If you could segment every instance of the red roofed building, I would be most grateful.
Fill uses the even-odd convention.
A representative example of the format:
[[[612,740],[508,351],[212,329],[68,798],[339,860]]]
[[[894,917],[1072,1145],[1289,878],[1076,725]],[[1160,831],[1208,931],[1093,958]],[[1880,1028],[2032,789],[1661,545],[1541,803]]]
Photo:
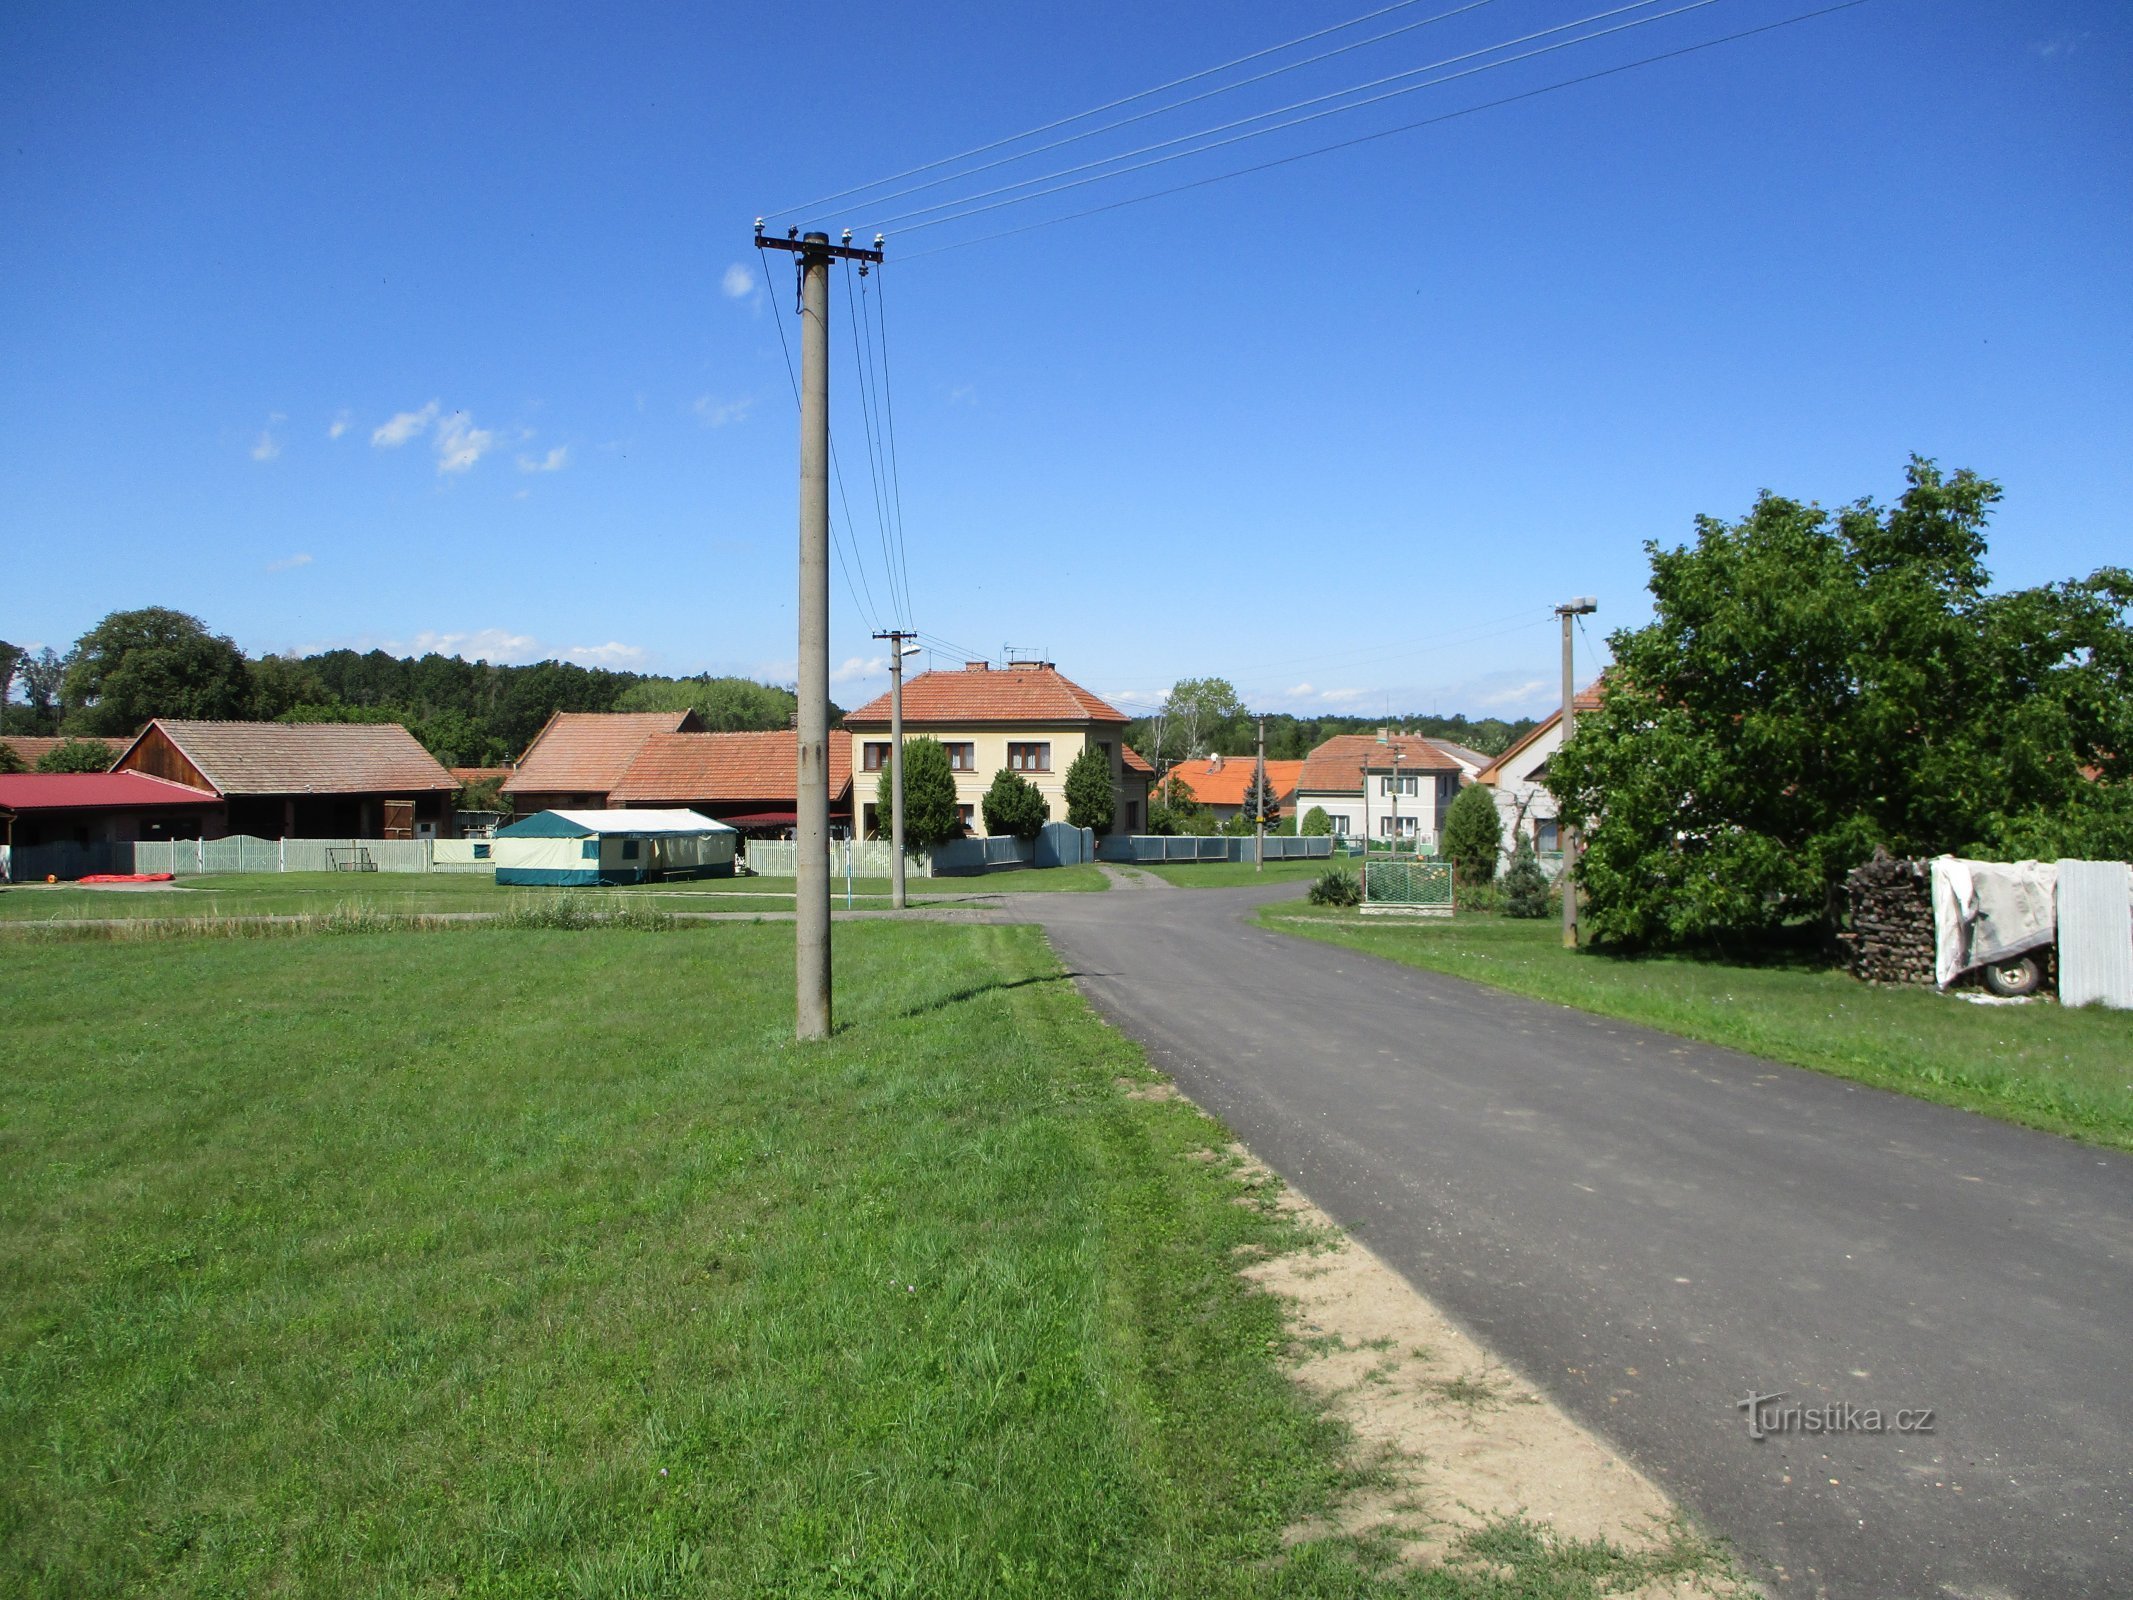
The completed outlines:
[[[135,771],[212,792],[227,804],[226,832],[264,838],[408,839],[452,836],[455,780],[401,724],[301,723],[157,719],[153,720],[120,754],[113,771]]]
[[[1561,712],[1558,708],[1482,770],[1477,780],[1493,789],[1501,823],[1504,855],[1507,859],[1521,836],[1531,842],[1542,857],[1561,850],[1556,802],[1546,786],[1548,762],[1561,743]],[[1600,709],[1602,680],[1596,680],[1576,693],[1573,704],[1579,715]]]
[[[797,733],[790,729],[764,732],[661,732],[647,737],[610,793],[611,805],[638,808],[684,807],[756,836],[780,836],[795,826],[797,806]],[[831,729],[828,738],[831,822],[848,826],[852,815],[852,737],[842,729]]]
[[[56,843],[89,844],[219,836],[223,831],[225,801],[216,793],[134,771],[74,774],[0,774],[0,813],[12,813],[14,821],[4,841],[23,848]]]
[[[1256,771],[1256,757],[1217,755],[1184,760],[1171,767],[1164,781],[1180,785],[1195,801],[1210,808],[1218,822],[1229,822],[1243,807]],[[1298,780],[1307,762],[1300,760],[1269,760],[1265,764],[1268,783],[1284,818],[1290,816]]]
[[[1422,736],[1381,730],[1378,735],[1341,735],[1325,741],[1309,754],[1297,779],[1293,804],[1300,823],[1312,808],[1325,810],[1336,836],[1404,839],[1434,845],[1444,816],[1461,783],[1461,765],[1458,759]]]
[[[1068,767],[1089,745],[1101,749],[1112,768],[1115,799],[1112,832],[1138,832],[1144,827],[1150,776],[1147,764],[1125,747],[1122,736],[1128,717],[1064,676],[1050,663],[1024,662],[997,669],[976,661],[961,669],[927,672],[907,682],[902,695],[905,737],[930,736],[947,746],[964,820],[973,833],[984,834],[982,795],[1003,767],[1031,781],[1046,799],[1052,820],[1067,819],[1064,783]],[[862,833],[877,834],[887,821],[876,816],[875,785],[889,755],[890,697],[884,694],[845,716],[844,726],[853,735]]]
[[[101,745],[108,751],[110,757],[115,760],[126,741],[92,736],[29,736],[10,734],[0,740],[11,748],[27,767],[34,769],[40,760],[61,745],[71,743]]]
[[[646,742],[655,735],[701,730],[702,724],[693,711],[642,713],[556,712],[528,746],[501,787],[518,817],[552,809],[603,809],[610,806],[613,791]]]

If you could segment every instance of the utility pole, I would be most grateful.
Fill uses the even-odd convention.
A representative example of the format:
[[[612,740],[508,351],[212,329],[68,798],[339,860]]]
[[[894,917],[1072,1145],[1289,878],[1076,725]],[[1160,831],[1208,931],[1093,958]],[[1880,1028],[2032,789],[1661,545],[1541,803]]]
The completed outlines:
[[[799,543],[796,822],[796,1036],[802,1041],[828,1038],[832,1027],[831,884],[829,853],[828,710],[829,554],[828,511],[829,425],[828,366],[829,266],[837,258],[879,263],[884,253],[851,247],[848,229],[841,245],[832,245],[826,233],[789,230],[785,240],[767,238],[758,218],[754,240],[758,250],[781,249],[795,254],[801,278],[802,362],[799,457]]]
[[[1253,793],[1256,820],[1255,841],[1255,871],[1263,873],[1264,862],[1265,814],[1267,796],[1265,787],[1264,714],[1257,718],[1257,754]]]
[[[1562,703],[1559,724],[1559,751],[1575,732],[1575,694],[1573,625],[1575,617],[1596,612],[1597,604],[1595,597],[1580,597],[1555,608],[1562,624]],[[1563,863],[1559,879],[1563,893],[1562,943],[1565,948],[1576,949],[1578,939],[1575,883],[1572,875],[1577,855],[1574,832],[1560,821],[1562,801],[1558,796],[1559,838],[1563,854]]]
[[[920,646],[904,642],[915,638],[913,632],[893,629],[874,633],[873,638],[891,642],[891,727],[890,766],[891,774],[892,910],[907,909],[904,845],[903,723],[902,717],[903,663],[905,655],[916,653]]]

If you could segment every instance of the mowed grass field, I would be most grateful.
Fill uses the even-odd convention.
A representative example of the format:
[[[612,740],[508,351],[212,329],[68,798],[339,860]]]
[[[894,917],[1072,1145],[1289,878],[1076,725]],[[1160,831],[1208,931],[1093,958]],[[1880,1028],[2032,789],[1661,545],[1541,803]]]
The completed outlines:
[[[1300,881],[1314,881],[1339,861],[1326,859],[1300,860],[1268,860],[1261,872],[1252,862],[1164,863],[1138,863],[1134,869],[1149,873],[1178,888],[1232,888]]]
[[[101,888],[72,885],[13,885],[0,894],[0,921],[260,916],[321,913],[343,905],[359,905],[398,915],[496,911],[520,898],[558,893],[555,889],[498,886],[488,874],[290,873],[213,875],[183,879],[171,887]],[[777,909],[776,900],[790,901],[795,886],[792,878],[743,877],[695,880],[573,891],[589,895],[641,898],[673,911]],[[1105,890],[1107,882],[1095,866],[1084,865],[971,877],[907,878],[907,895],[912,903],[950,902],[1004,892],[1088,892]],[[854,878],[851,887],[855,902],[871,908],[887,906],[890,887],[887,879]],[[841,909],[846,899],[846,880],[833,878],[833,903]]]
[[[1188,1105],[1125,1093],[1150,1076],[1137,1049],[1091,1015],[1034,929],[871,922],[839,929],[837,1036],[807,1049],[790,1042],[790,932],[747,924],[576,933],[489,929],[123,943],[9,942],[1,969],[0,1164],[0,1591],[11,1595],[608,1596],[1585,1595],[1640,1568],[1602,1549],[1561,1546],[1516,1523],[1471,1542],[1477,1566],[1403,1573],[1333,1535],[1285,1543],[1353,1480],[1339,1439],[1288,1380],[1282,1310],[1235,1275],[1241,1259],[1297,1244],[1292,1225],[1232,1177],[1219,1128]]]
[[[2049,1001],[1991,1007],[1920,989],[1875,987],[1816,964],[1747,966],[1683,957],[1627,957],[1562,947],[1559,920],[1523,921],[1466,913],[1449,920],[1390,921],[1287,902],[1260,911],[1265,925],[1467,979],[2105,1145],[2133,1150],[2133,1014],[2065,1008]]]

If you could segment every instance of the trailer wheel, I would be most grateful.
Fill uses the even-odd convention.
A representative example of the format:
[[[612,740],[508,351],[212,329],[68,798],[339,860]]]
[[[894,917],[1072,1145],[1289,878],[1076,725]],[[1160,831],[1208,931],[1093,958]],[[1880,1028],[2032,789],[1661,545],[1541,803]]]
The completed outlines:
[[[1994,995],[2007,998],[2027,996],[2037,990],[2042,980],[2042,965],[2035,956],[2027,955],[1984,968],[1982,974],[1985,987]]]

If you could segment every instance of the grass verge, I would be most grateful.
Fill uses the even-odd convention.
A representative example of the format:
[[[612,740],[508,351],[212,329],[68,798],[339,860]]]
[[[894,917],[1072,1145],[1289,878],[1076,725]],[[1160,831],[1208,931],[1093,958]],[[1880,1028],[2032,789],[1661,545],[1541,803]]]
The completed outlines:
[[[1260,911],[1264,925],[1482,983],[2115,1148],[2133,1149],[2133,1015],[2047,1003],[1988,1008],[1929,991],[1874,987],[1817,964],[1743,966],[1685,957],[1628,957],[1561,948],[1559,923],[1467,914],[1445,921],[1365,922],[1355,911],[1329,911],[1285,903]]]
[[[1162,863],[1134,863],[1137,867],[1181,888],[1232,888],[1300,881],[1314,881],[1335,862],[1323,859],[1267,861],[1263,872],[1256,870],[1252,862]]]
[[[132,1594],[906,1596],[1049,1595],[1591,1595],[1652,1565],[1507,1522],[1473,1535],[1452,1567],[1400,1572],[1339,1537],[1285,1544],[1283,1532],[1325,1512],[1349,1478],[1337,1430],[1304,1403],[1270,1351],[1284,1337],[1280,1304],[1238,1279],[1235,1260],[1297,1245],[1297,1227],[1195,1156],[1222,1135],[1192,1107],[1118,1092],[1149,1074],[1136,1049],[1093,1018],[1033,929],[870,923],[838,932],[839,1032],[807,1050],[789,1040],[790,941],[784,930],[376,932],[346,938],[11,946],[0,979],[9,1032],[0,1111],[0,1591],[40,1597]]]

